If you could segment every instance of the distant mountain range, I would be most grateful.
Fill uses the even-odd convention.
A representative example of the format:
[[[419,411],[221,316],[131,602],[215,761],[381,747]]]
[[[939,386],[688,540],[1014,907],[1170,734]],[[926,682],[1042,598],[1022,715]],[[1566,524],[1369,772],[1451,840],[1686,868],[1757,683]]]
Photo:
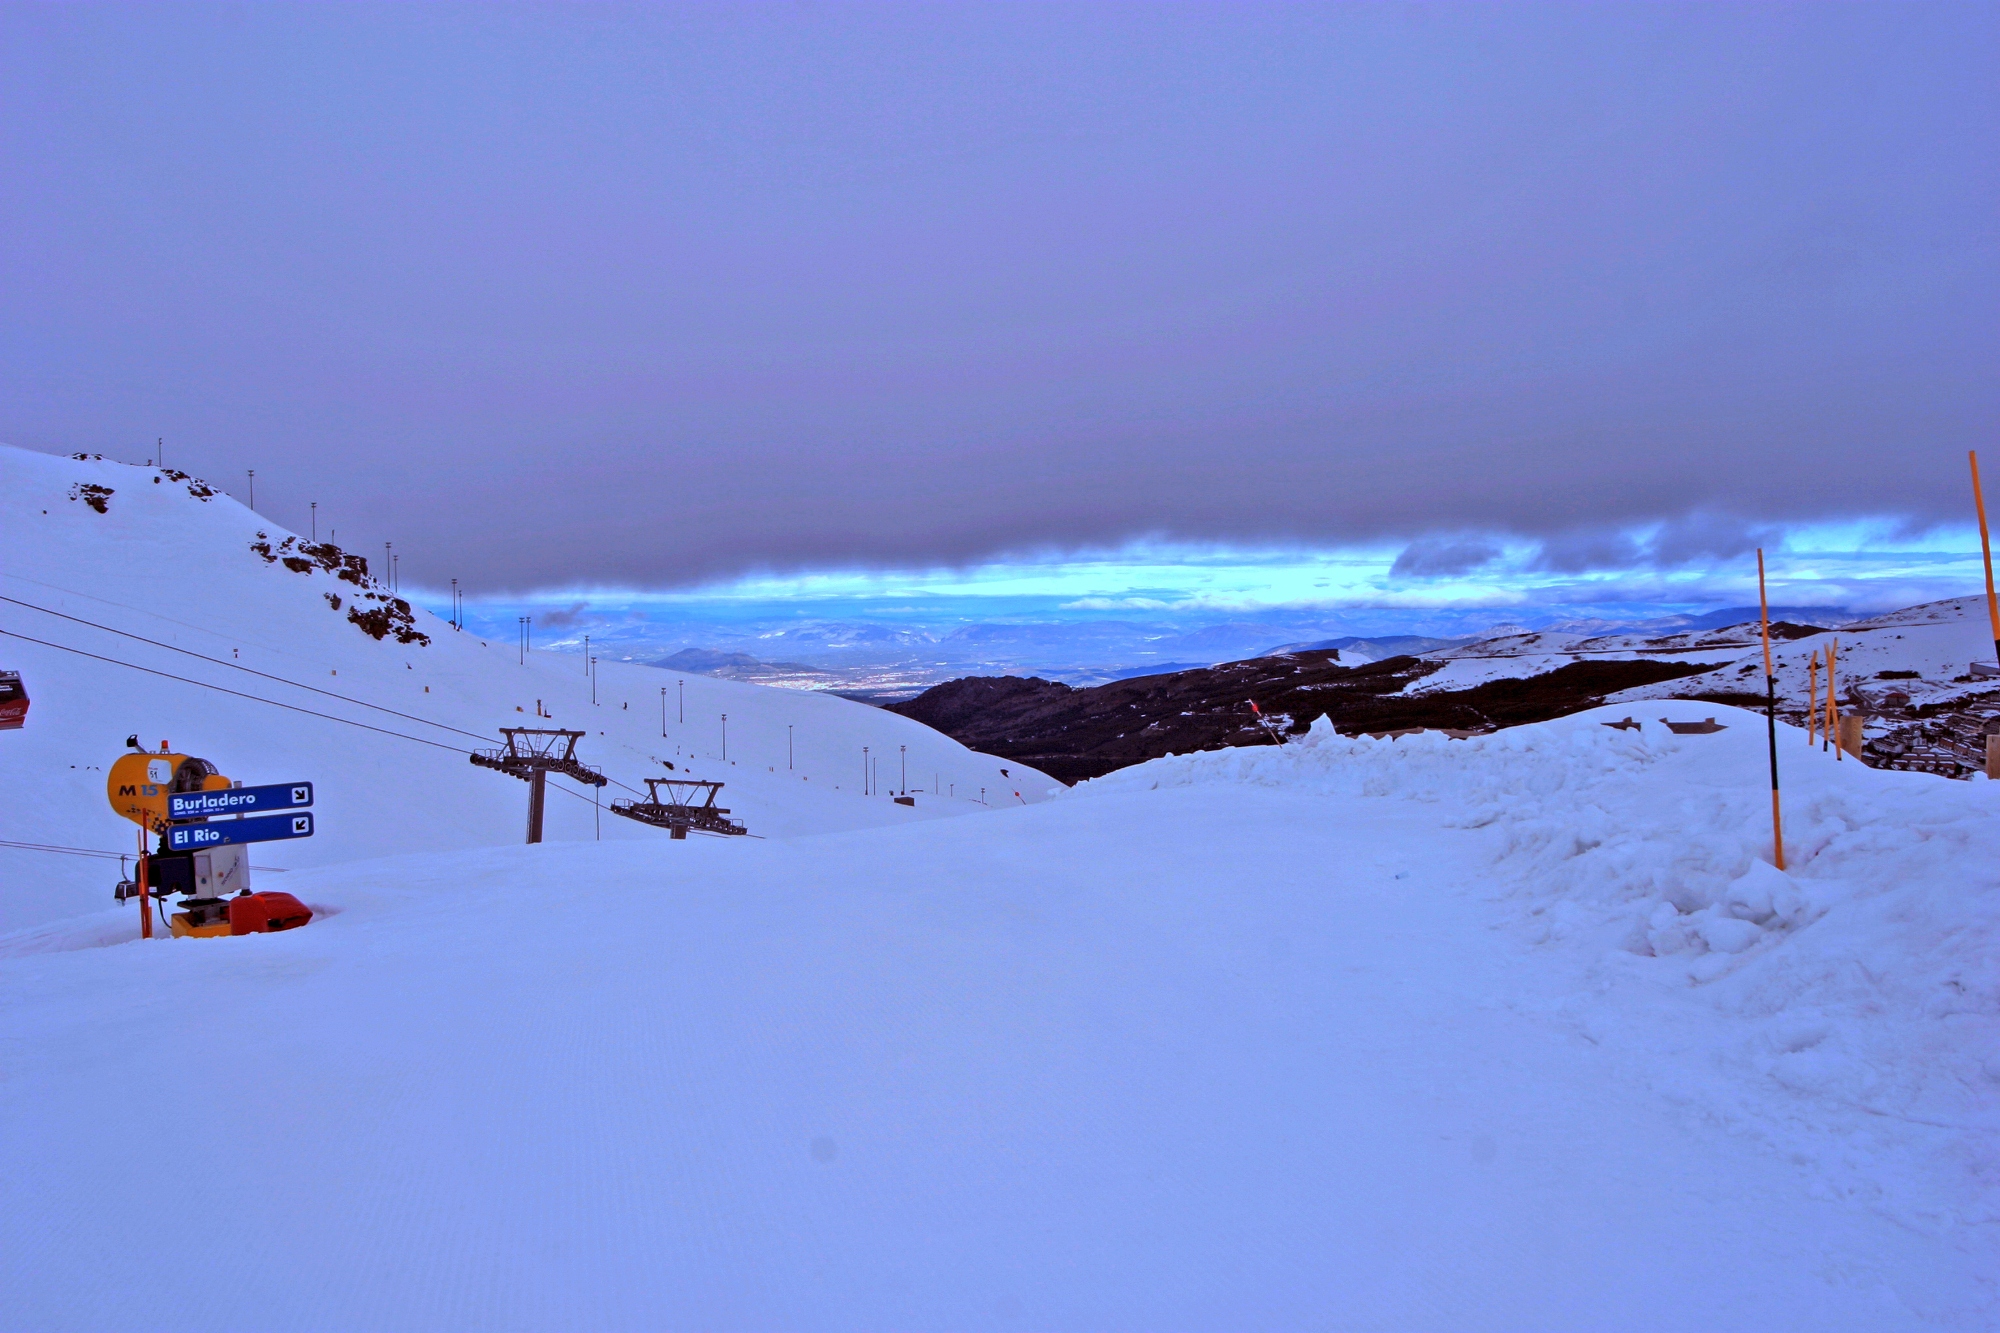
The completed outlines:
[[[697,648],[686,648],[666,658],[644,664],[668,670],[728,678],[752,677],[776,671],[812,671],[810,667],[793,663],[768,663],[746,653],[728,652]]]
[[[1762,639],[1757,608],[1739,607],[1603,630],[1599,621],[1462,640],[1416,636],[1348,637],[1285,645],[1255,657],[1208,666],[1135,672],[1084,688],[1031,676],[973,676],[950,681],[889,707],[985,752],[1022,760],[1071,783],[1167,754],[1277,741],[1274,731],[1293,734],[1324,713],[1342,733],[1428,728],[1470,733],[1544,720],[1609,701],[1634,703],[1672,697],[1758,709],[1764,704]],[[1989,653],[1983,599],[1962,597],[1866,619],[1834,607],[1773,607],[1771,633],[1780,717],[1799,722],[1823,695],[1823,657],[1837,646],[1843,709],[1868,716],[1867,762],[1961,776],[1983,764],[1984,727],[2000,724],[2000,675],[1974,663]]]
[[[1283,628],[1251,621],[1225,622],[1189,631],[1115,620],[1061,622],[978,622],[939,632],[846,622],[809,622],[722,637],[719,646],[690,646],[651,661],[635,653],[627,659],[668,670],[794,688],[827,690],[870,702],[910,699],[936,684],[967,677],[1034,676],[1082,688],[1288,653],[1337,652],[1344,667],[1401,656],[1433,654],[1501,636],[1531,632],[1519,625],[1496,625],[1473,637],[1408,634],[1344,635],[1273,643]],[[1579,636],[1691,633],[1756,619],[1755,607],[1734,607],[1696,615],[1674,615],[1627,621],[1576,619],[1543,626],[1535,632]],[[1773,607],[1773,619],[1829,627],[1849,623],[1855,615],[1842,607]],[[600,633],[599,644],[615,643]]]
[[[1476,642],[1473,638],[1451,639],[1409,635],[1370,637],[1350,636],[1277,646],[1266,650],[1261,656],[1312,651],[1333,650],[1349,657],[1371,661],[1402,654],[1419,654]]]

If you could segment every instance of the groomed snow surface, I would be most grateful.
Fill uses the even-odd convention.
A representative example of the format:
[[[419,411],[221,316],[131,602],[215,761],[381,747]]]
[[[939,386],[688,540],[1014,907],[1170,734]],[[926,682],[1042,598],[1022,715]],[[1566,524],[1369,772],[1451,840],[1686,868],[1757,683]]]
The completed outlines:
[[[1601,727],[1616,708],[1478,739],[1340,740],[1323,727],[1299,745],[1156,760],[1034,808],[786,841],[555,844],[325,866],[286,879],[322,917],[288,935],[33,952],[2,962],[0,1324],[26,1328],[903,1328],[1860,1329],[1993,1327],[2000,1189],[1995,787],[1839,764],[1784,732],[1792,872],[1770,869],[1761,718],[1706,704],[1729,728],[1703,737]]]

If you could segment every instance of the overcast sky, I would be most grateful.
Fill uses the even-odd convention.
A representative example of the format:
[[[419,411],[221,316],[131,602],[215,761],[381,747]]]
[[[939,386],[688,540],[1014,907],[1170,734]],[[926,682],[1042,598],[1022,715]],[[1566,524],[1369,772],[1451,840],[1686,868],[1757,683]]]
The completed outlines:
[[[1443,578],[1518,540],[1546,541],[1542,565],[1570,570],[1728,556],[1773,525],[1854,516],[1963,521],[1967,447],[1995,448],[2000,192],[2000,16],[1992,5],[1258,7],[1254,6],[258,7],[0,6],[0,442],[142,460],[164,435],[167,460],[231,484],[255,466],[260,509],[304,529],[310,499],[349,546],[396,540],[405,579],[527,588],[596,581],[658,586],[761,568],[916,566],[1158,537],[1264,545],[1416,542],[1400,572]]]

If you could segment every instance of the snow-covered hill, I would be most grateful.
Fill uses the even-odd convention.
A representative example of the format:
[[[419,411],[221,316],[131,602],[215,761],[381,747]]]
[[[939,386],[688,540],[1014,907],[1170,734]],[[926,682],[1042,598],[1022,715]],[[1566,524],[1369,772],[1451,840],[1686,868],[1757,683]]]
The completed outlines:
[[[1722,708],[1713,736],[1604,728],[1616,708],[1466,741],[1338,739],[1152,761],[1035,808],[794,840],[508,847],[326,867],[288,878],[322,918],[287,935],[81,948],[132,925],[117,911],[14,938],[0,977],[0,1326],[44,1328],[1281,1328],[1733,1330],[1991,1329],[2000,1313],[2000,970],[2000,787],[1842,765],[1784,734],[1792,871],[1770,868],[1761,718]],[[226,1250],[227,1282],[190,1253]]]
[[[1895,672],[1896,687],[1921,704],[1945,704],[1995,690],[1994,680],[1968,676],[1973,660],[1992,662],[1993,645],[1985,599],[1969,596],[1920,605],[1816,632],[1780,623],[1772,643],[1781,710],[1803,714],[1813,689],[1809,666],[1815,655],[1824,663],[1830,645],[1836,645],[1841,687],[1858,682],[1866,689],[1880,689],[1881,672]],[[1708,665],[1708,672],[1624,691],[1614,701],[1764,691],[1761,628],[1755,622],[1667,635],[1621,634],[1594,636],[1547,631],[1501,636],[1421,655],[1442,666],[1408,687],[1411,694],[1461,689],[1495,679],[1532,677],[1581,660],[1651,658]],[[1822,699],[1826,678],[1822,667],[1817,682]]]
[[[1786,871],[1773,867],[1766,719],[1754,711],[1674,701],[1657,707],[1676,722],[1716,715],[1722,731],[1678,736],[1650,716],[1632,728],[1621,705],[1460,741],[1432,732],[1391,743],[1339,736],[1323,721],[1294,746],[1232,749],[1160,760],[1084,784],[1080,794],[1246,785],[1315,795],[1342,812],[1384,797],[1431,806],[1436,828],[1480,832],[1476,894],[1560,998],[1513,999],[1614,1053],[1627,1074],[1700,1114],[1810,1165],[1824,1187],[1920,1228],[1979,1229],[2000,1258],[2000,784],[1873,769],[1806,745],[1801,730],[1779,727]]]
[[[1780,622],[1772,625],[1772,655],[1779,715],[1800,724],[1826,705],[1829,655],[1835,663],[1835,687],[1843,714],[1863,719],[1866,763],[1887,767],[1920,769],[1948,776],[1966,776],[1985,767],[1985,734],[2000,723],[2000,680],[1992,675],[1991,623],[1984,598],[1961,596],[1827,628]],[[1592,636],[1546,631],[1497,637],[1425,655],[1435,668],[1403,688],[1409,695],[1438,696],[1506,679],[1531,679],[1583,662],[1650,660],[1693,668],[1693,674],[1612,691],[1604,696],[1609,702],[1635,704],[1678,698],[1755,705],[1765,694],[1761,625],[1754,621],[1671,634],[1623,633]]]
[[[0,762],[12,793],[0,820],[0,841],[118,852],[132,849],[137,830],[109,810],[103,772],[130,736],[207,758],[246,784],[308,780],[317,783],[317,836],[258,849],[254,863],[290,871],[360,857],[502,845],[523,839],[526,786],[469,764],[465,750],[499,744],[499,726],[564,726],[588,731],[578,753],[617,783],[600,794],[606,804],[667,769],[726,782],[722,801],[757,836],[786,836],[915,821],[1045,800],[1052,780],[1012,762],[979,755],[914,721],[842,699],[603,662],[593,693],[580,656],[540,653],[520,664],[514,643],[481,641],[418,609],[403,616],[381,586],[340,561],[184,474],[0,447],[0,628],[0,667],[21,670],[34,699],[26,729],[0,733]],[[0,845],[0,931],[101,908],[118,876],[119,863]],[[544,835],[553,842],[634,838],[672,856],[665,834],[602,812],[588,791],[554,778]],[[864,796],[864,745],[878,765],[879,795]],[[915,808],[896,805],[906,768]]]
[[[1841,690],[1856,682],[1869,691],[1888,689],[1885,678],[1918,703],[1943,705],[1996,690],[2000,682],[1969,675],[1973,661],[1993,662],[1993,643],[1985,598],[1968,596],[1929,603],[1850,623],[1833,630],[1773,641],[1772,650],[1782,708],[1804,710],[1811,690],[1810,663],[1815,654],[1824,662],[1830,645],[1836,647],[1836,662]],[[1718,662],[1713,672],[1672,682],[1672,690],[1656,686],[1629,692],[1631,699],[1734,690],[1763,691],[1763,658],[1758,626],[1752,623],[1702,635],[1681,636],[1632,646],[1647,653],[1678,652]],[[1824,698],[1825,671],[1818,675],[1819,697]],[[1881,676],[1884,671],[1914,675]]]

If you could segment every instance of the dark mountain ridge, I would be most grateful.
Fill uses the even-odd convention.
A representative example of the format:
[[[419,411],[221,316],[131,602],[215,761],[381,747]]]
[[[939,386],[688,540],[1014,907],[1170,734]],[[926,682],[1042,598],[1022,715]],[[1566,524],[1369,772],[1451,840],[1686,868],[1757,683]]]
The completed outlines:
[[[964,677],[887,707],[985,752],[1019,760],[1070,783],[1169,754],[1276,742],[1251,710],[1251,699],[1278,730],[1299,734],[1323,713],[1345,734],[1425,727],[1480,731],[1544,720],[1593,706],[1609,693],[1702,672],[1706,665],[1654,660],[1581,660],[1529,678],[1492,680],[1467,689],[1402,695],[1403,687],[1439,669],[1440,663],[1403,655],[1356,666],[1342,665],[1337,648],[1270,656],[1080,688],[1034,677]]]

